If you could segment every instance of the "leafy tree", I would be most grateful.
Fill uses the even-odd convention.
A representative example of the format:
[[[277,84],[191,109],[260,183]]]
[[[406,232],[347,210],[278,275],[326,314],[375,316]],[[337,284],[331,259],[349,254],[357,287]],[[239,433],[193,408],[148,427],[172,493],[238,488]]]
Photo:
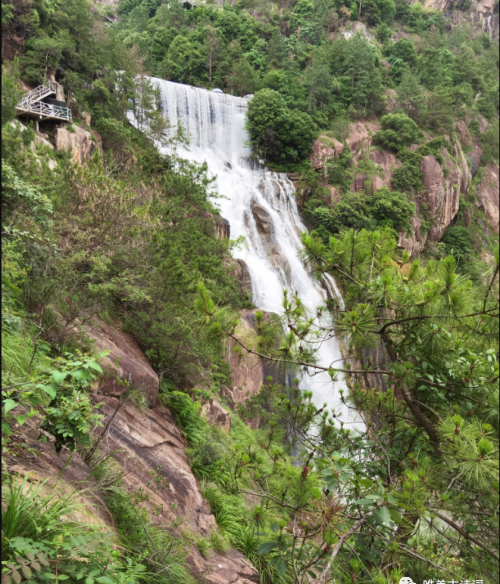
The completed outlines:
[[[379,229],[385,226],[391,227],[396,233],[408,229],[410,225],[409,220],[415,213],[415,204],[408,201],[406,195],[396,191],[391,191],[385,186],[376,190],[369,198],[369,206],[371,215],[377,220],[377,224]]]
[[[168,49],[167,55],[161,65],[161,73],[168,79],[185,83],[189,83],[195,80],[199,76],[202,66],[203,58],[201,53],[185,36],[179,35],[173,39]]]
[[[455,57],[453,53],[446,48],[442,47],[433,47],[431,46],[424,49],[419,58],[418,67],[423,85],[429,89],[433,90],[438,87],[450,85],[452,81],[452,73],[455,67]]]
[[[308,90],[309,98],[308,111],[314,111],[315,109],[327,106],[331,100],[331,96],[333,88],[333,80],[330,73],[328,65],[319,56],[314,59],[311,67],[306,70],[304,84],[305,88]]]
[[[480,140],[481,148],[483,149],[483,153],[481,157],[481,163],[486,164],[490,162],[499,162],[499,121],[497,120],[494,122],[489,124],[485,131],[481,135]]]
[[[457,262],[457,266],[463,266],[463,264],[467,262],[473,250],[471,242],[471,235],[469,230],[463,227],[458,226],[454,226],[447,229],[441,241],[445,244],[447,253],[454,256]]]
[[[428,96],[427,103],[427,110],[425,118],[425,126],[430,129],[442,133],[447,133],[452,132],[454,116],[455,94],[453,89],[446,87],[442,87],[433,92]]]
[[[221,60],[223,52],[223,44],[222,33],[217,29],[209,25],[204,28],[205,37],[203,49],[203,54],[206,55],[206,67],[208,70],[209,78],[209,82],[212,83],[212,78],[213,72]]]
[[[153,37],[151,45],[151,55],[157,62],[161,62],[166,58],[167,52],[173,40],[179,33],[174,27],[168,28],[162,27],[157,30]]]
[[[418,76],[409,71],[405,71],[402,75],[401,80],[396,89],[398,106],[402,109],[404,113],[418,124],[422,121],[427,109],[427,105],[422,86],[420,85]]]
[[[343,44],[343,54],[344,62],[342,74],[343,76],[343,82],[350,93],[350,100],[355,109],[371,113],[377,113],[380,107],[382,95],[382,77],[380,72],[379,59],[373,47],[369,44],[364,36],[360,34],[356,34],[353,38]]]
[[[395,13],[395,7],[394,0],[365,0],[358,5],[363,8],[363,12],[368,15],[368,22],[372,25],[378,25],[383,23],[391,25],[393,21]],[[361,14],[361,9],[358,14],[358,18]]]
[[[253,93],[256,87],[258,80],[256,73],[248,61],[245,57],[241,57],[239,61],[235,62],[230,72],[226,77],[225,82],[232,95],[235,93],[241,96]]]
[[[386,50],[386,55],[390,58],[388,59],[395,58],[400,59],[410,67],[414,67],[417,63],[417,55],[413,41],[410,39],[403,37],[393,44],[389,46]]]
[[[308,114],[294,110],[289,110],[282,96],[274,90],[268,89],[258,91],[250,102],[248,108],[247,126],[252,144],[256,150],[263,153],[270,161],[277,162],[297,161],[303,159],[309,152],[315,132],[315,127]]]
[[[399,150],[405,146],[413,143],[418,142],[421,134],[416,123],[405,114],[389,114],[381,117],[382,129],[377,132],[375,137],[378,142],[387,148]]]
[[[462,579],[472,571],[484,578],[496,579],[496,540],[499,528],[493,513],[497,503],[497,450],[498,417],[494,410],[498,400],[498,363],[489,336],[498,329],[498,305],[493,296],[498,288],[498,257],[484,288],[477,290],[467,278],[456,273],[456,262],[452,256],[424,265],[398,250],[389,230],[368,232],[349,229],[323,243],[313,234],[303,233],[304,257],[316,274],[333,273],[344,288],[342,308],[332,299],[311,316],[300,299],[285,292],[282,306],[287,327],[284,332],[268,327],[260,315],[255,336],[241,337],[234,314],[218,309],[201,283],[196,308],[207,321],[207,333],[215,338],[222,334],[243,354],[252,353],[271,363],[280,363],[295,372],[305,367],[335,384],[342,373],[348,378],[350,391],[339,388],[342,402],[365,415],[369,431],[358,433],[342,425],[336,426],[325,404],[322,409],[311,403],[311,393],[299,390],[299,378],[289,387],[273,387],[271,379],[259,396],[260,410],[275,414],[263,425],[268,437],[265,449],[237,450],[223,461],[229,491],[255,495],[265,509],[266,500],[281,509],[282,521],[277,521],[258,551],[297,583],[306,572],[315,584],[323,584],[326,575],[340,574],[343,570],[365,570],[374,581],[387,582],[379,567],[396,562],[399,567],[388,578],[396,581],[411,569],[413,579],[426,576],[429,560],[437,572],[451,571]],[[350,366],[314,362],[314,344],[332,334],[345,339]],[[272,439],[283,430],[300,449],[298,475],[287,472],[287,454]],[[263,476],[264,461],[268,459],[273,468]],[[274,478],[280,476],[286,481],[275,486]],[[312,423],[317,430],[312,434],[306,432]],[[354,548],[359,564],[351,562]],[[453,553],[443,542],[453,543]],[[349,542],[344,554],[341,542]],[[441,521],[448,526],[443,533]],[[335,528],[335,540],[329,537]],[[440,552],[435,556],[436,541]]]
[[[16,105],[21,97],[21,93],[16,86],[14,78],[6,71],[2,65],[2,126],[14,119],[16,112]]]

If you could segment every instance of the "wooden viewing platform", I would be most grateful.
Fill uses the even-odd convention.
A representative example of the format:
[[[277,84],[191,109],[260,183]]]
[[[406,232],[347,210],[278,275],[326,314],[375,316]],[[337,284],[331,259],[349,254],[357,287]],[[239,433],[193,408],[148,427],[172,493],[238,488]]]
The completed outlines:
[[[72,111],[66,106],[61,104],[65,102],[51,103],[42,101],[52,95],[57,95],[57,83],[50,80],[47,84],[41,85],[34,89],[24,94],[22,98],[16,106],[16,114],[37,118],[40,120],[56,120],[71,121],[72,117]]]

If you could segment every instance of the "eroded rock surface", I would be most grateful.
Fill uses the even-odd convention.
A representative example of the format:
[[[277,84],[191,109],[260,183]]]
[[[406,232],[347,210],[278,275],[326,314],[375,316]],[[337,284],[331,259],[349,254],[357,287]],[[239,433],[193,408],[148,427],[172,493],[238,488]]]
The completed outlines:
[[[219,401],[213,398],[212,402],[204,405],[201,410],[201,415],[213,426],[218,427],[227,432],[229,432],[231,428],[231,414],[223,408]]]
[[[121,396],[130,386],[144,391],[148,398],[150,406],[155,406],[159,388],[159,378],[149,363],[136,342],[131,336],[105,323],[98,318],[94,318],[91,322],[83,327],[86,333],[95,342],[95,348],[98,352],[111,351],[101,362],[105,374],[100,383],[100,390],[114,396]]]
[[[291,270],[287,257],[283,253],[279,245],[276,240],[274,228],[271,216],[267,210],[254,201],[251,206],[251,213],[256,226],[257,232],[262,246],[268,258],[281,273],[285,282],[290,282]],[[248,225],[250,218],[246,212],[245,219]]]
[[[150,510],[156,509],[156,523],[168,527],[176,519],[182,519],[181,528],[208,537],[212,530],[217,530],[216,522],[208,504],[202,497],[198,482],[193,474],[185,452],[187,442],[176,425],[169,410],[161,406],[142,411],[128,402],[119,407],[118,398],[106,396],[101,410],[106,416],[104,423],[114,414],[113,422],[101,442],[103,454],[114,452],[113,458],[118,461],[126,473],[123,480],[129,490],[145,489],[150,499],[144,503]],[[257,573],[238,551],[231,550],[225,555],[216,554],[207,559],[202,557],[194,547],[189,553],[187,561],[197,581],[206,584],[232,584],[241,579],[258,583]],[[157,488],[149,473],[158,470],[165,482],[163,488]]]
[[[74,126],[74,132],[70,132],[66,127],[61,128],[57,128],[56,135],[56,148],[58,151],[67,150],[71,150],[72,162],[82,164],[91,157],[95,150],[102,152],[102,145],[95,136],[95,132],[91,133],[77,126]]]
[[[483,177],[481,182],[477,189],[480,204],[491,228],[498,236],[499,232],[499,165],[492,163],[488,163],[484,169]]]

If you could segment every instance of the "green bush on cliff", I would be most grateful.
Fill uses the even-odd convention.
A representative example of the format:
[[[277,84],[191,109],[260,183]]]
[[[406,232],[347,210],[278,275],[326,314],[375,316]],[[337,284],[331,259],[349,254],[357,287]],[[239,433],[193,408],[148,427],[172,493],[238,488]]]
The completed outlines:
[[[409,228],[409,219],[414,215],[415,205],[407,200],[406,195],[396,191],[391,191],[386,187],[380,187],[372,195],[368,196],[363,192],[347,192],[343,194],[341,199],[332,207],[318,206],[313,210],[309,208],[308,214],[317,230],[318,228],[323,238],[326,242],[331,234],[339,233],[348,226],[363,229],[374,230],[385,226],[390,228],[397,238],[398,232],[403,231]]]
[[[386,148],[395,150],[397,151],[406,146],[408,146],[419,141],[421,134],[417,125],[413,120],[406,115],[402,114],[389,114],[381,117],[382,129],[378,131],[375,136],[375,140]]]
[[[294,109],[288,109],[284,99],[279,93],[271,89],[261,89],[250,102],[248,108],[247,127],[253,148],[270,161],[278,163],[297,162],[303,159],[310,151],[316,128],[309,115]]]

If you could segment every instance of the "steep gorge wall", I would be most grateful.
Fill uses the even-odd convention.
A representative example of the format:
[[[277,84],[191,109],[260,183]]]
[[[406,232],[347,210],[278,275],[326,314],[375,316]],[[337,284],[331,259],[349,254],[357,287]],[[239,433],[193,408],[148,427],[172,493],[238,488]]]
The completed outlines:
[[[174,538],[181,538],[185,529],[197,537],[209,535],[218,529],[209,505],[203,498],[199,482],[193,474],[185,450],[188,444],[176,424],[170,411],[157,403],[159,380],[134,339],[116,327],[96,319],[85,327],[85,332],[100,351],[111,351],[102,363],[104,374],[94,389],[93,402],[101,404],[100,413],[104,415],[103,426],[96,430],[96,436],[102,436],[99,443],[99,459],[110,456],[123,475],[123,486],[131,493],[141,489],[148,499],[142,504],[154,518],[154,523],[168,530]],[[61,477],[60,485],[64,491],[88,489],[76,499],[84,506],[84,511],[74,516],[75,520],[100,525],[105,532],[116,529],[115,523],[89,467],[78,453],[72,454],[64,447],[60,454],[56,454],[51,437],[45,444],[37,441],[39,431],[36,418],[29,418],[22,428],[23,438],[30,447],[39,451],[40,455],[27,457],[6,456],[5,461],[10,473],[22,477],[30,473],[32,480],[49,480],[48,486],[55,484],[57,475]],[[258,573],[239,551],[230,550],[224,554],[214,553],[208,558],[201,555],[196,546],[189,546],[186,551],[186,561],[196,581],[202,584],[258,584]],[[129,387],[137,389],[148,399],[149,407],[139,408],[129,401],[120,401],[120,395]],[[208,407],[206,414],[217,426],[222,413],[226,431],[228,414],[214,401],[214,408]],[[157,488],[150,474],[159,471],[166,488]],[[116,382],[120,379],[127,381],[125,385]],[[212,409],[216,410],[216,416],[212,417]]]
[[[410,221],[412,228],[409,233],[400,233],[399,245],[414,254],[421,253],[427,241],[439,242],[459,211],[460,197],[467,194],[474,175],[478,169],[482,151],[476,142],[465,155],[461,143],[471,144],[472,139],[463,121],[455,124],[455,134],[452,138],[452,154],[445,150],[441,151],[444,161],[442,166],[433,154],[424,156],[421,163],[423,189],[422,193],[414,193],[412,197],[417,211]],[[351,189],[358,192],[364,190],[368,195],[384,185],[393,190],[391,182],[394,170],[401,165],[393,153],[374,146],[373,139],[380,126],[377,122],[360,122],[352,123],[345,142],[352,152],[354,165],[357,167],[361,158],[367,154],[369,158],[376,165],[377,175],[369,177],[356,169]],[[483,212],[493,231],[498,234],[499,222],[498,165],[490,162],[484,169],[482,181],[476,187],[478,198],[477,205]],[[310,158],[313,168],[323,176],[323,184],[331,191],[326,204],[334,205],[340,199],[341,195],[336,187],[328,184],[326,170],[328,162],[339,156],[344,151],[344,144],[327,136],[320,136],[314,143]],[[424,210],[430,217],[431,227],[426,231],[423,227],[422,215]],[[307,198],[307,191],[303,190],[298,193],[302,205]],[[478,116],[482,133],[486,128],[486,121]],[[413,145],[410,150],[416,149],[418,145]]]
[[[498,6],[495,12],[496,0],[471,0],[469,8],[465,11],[456,8],[460,3],[456,0],[411,0],[412,3],[420,2],[424,9],[431,9],[443,12],[445,17],[449,22],[451,26],[461,24],[465,22],[471,23],[480,30],[485,32],[495,39],[499,37],[499,21]]]

